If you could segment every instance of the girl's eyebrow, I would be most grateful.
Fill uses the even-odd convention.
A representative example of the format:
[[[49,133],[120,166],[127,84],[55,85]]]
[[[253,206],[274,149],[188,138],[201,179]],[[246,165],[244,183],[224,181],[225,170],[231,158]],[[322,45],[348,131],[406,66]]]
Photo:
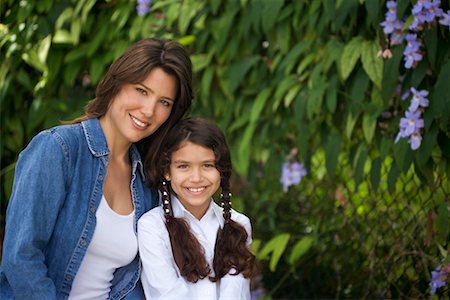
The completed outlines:
[[[189,161],[179,160],[175,160],[177,161],[172,161],[173,164],[183,164],[190,163]],[[204,160],[206,161],[202,161],[199,163],[215,163],[215,160]]]

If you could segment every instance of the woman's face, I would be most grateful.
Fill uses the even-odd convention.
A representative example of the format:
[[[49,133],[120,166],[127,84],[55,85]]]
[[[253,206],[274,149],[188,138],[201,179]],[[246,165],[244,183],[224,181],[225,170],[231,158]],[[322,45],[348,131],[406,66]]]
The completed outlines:
[[[175,77],[166,73],[160,67],[152,70],[146,78],[140,83],[123,85],[118,95],[114,98],[105,115],[99,118],[108,141],[112,140],[118,142],[134,143],[154,133],[169,117],[175,102],[177,93],[177,82]]]
[[[178,150],[173,152],[171,156],[171,162],[168,173],[165,178],[170,181],[172,189],[176,194],[183,206],[194,215],[197,219],[201,219],[209,207],[212,197],[218,189],[220,185],[220,172],[216,169],[214,152],[210,149],[193,143],[188,141],[183,144]]]

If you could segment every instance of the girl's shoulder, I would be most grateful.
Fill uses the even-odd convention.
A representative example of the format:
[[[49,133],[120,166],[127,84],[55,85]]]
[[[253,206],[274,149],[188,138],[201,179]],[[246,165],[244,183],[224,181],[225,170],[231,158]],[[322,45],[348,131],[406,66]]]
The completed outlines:
[[[231,219],[236,222],[239,223],[244,226],[252,224],[248,216],[233,209],[231,211]]]
[[[164,222],[164,216],[163,209],[161,205],[160,205],[153,208],[142,215],[138,221],[138,223],[143,224],[163,224]]]

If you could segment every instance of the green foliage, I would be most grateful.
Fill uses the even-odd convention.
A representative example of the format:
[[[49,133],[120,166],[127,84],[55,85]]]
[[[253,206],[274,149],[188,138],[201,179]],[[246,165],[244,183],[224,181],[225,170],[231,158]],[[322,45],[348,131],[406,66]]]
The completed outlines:
[[[294,1],[272,0],[188,0],[154,0],[149,15],[137,16],[134,1],[59,0],[23,1],[4,0],[0,7],[0,47],[2,59],[0,63],[1,159],[1,203],[6,205],[11,189],[15,161],[19,152],[38,131],[80,115],[86,102],[95,96],[95,87],[111,62],[135,40],[153,36],[177,39],[191,52],[196,78],[196,97],[192,113],[215,119],[226,132],[231,146],[234,168],[239,178],[233,188],[246,200],[242,209],[253,217],[258,257],[270,265],[264,274],[268,282],[281,271],[281,279],[274,280],[271,295],[298,297],[297,287],[289,287],[290,276],[304,281],[303,268],[319,281],[321,268],[340,279],[340,286],[329,285],[330,294],[321,294],[324,288],[306,280],[312,287],[301,296],[312,298],[329,297],[387,297],[377,292],[392,287],[380,283],[385,277],[376,274],[363,285],[358,274],[344,277],[345,268],[360,266],[364,273],[374,267],[366,255],[395,256],[389,247],[398,237],[380,230],[386,241],[380,241],[374,233],[365,245],[357,244],[351,230],[341,230],[363,216],[372,223],[358,226],[361,234],[378,225],[377,218],[370,218],[370,212],[376,207],[379,214],[393,209],[401,221],[410,197],[415,198],[422,187],[428,187],[420,199],[428,199],[436,193],[443,199],[435,205],[423,206],[437,214],[436,223],[431,226],[439,238],[436,242],[445,246],[448,242],[448,189],[441,189],[442,180],[450,175],[450,94],[448,88],[450,73],[450,54],[449,31],[438,25],[423,32],[426,56],[415,69],[406,70],[403,65],[403,44],[392,48],[392,59],[383,59],[377,56],[378,51],[388,46],[380,26],[385,10],[385,0],[308,0]],[[404,139],[394,144],[400,118],[408,106],[399,96],[410,87],[430,90],[430,107],[426,108],[422,146],[414,152]],[[408,294],[394,293],[390,296],[422,296],[427,287],[425,275],[415,272],[412,260],[398,258],[403,264],[388,274],[389,280],[404,290],[412,281],[418,289]],[[311,173],[302,182],[301,187],[284,194],[279,183],[281,164],[294,151],[296,159],[304,163]],[[405,0],[398,3],[398,15],[408,17],[413,1]],[[348,263],[325,252],[327,247],[350,257]],[[415,202],[411,207],[416,215],[426,209]],[[352,205],[336,204],[337,199],[352,199]],[[403,178],[412,178],[417,188],[411,189]],[[376,205],[367,199],[377,200],[379,194],[385,200]],[[396,194],[404,191],[404,199],[395,199]],[[307,194],[316,206],[308,205]],[[448,2],[442,1],[444,10],[449,8]],[[346,195],[337,197],[344,188]],[[286,294],[280,294],[282,284]]]

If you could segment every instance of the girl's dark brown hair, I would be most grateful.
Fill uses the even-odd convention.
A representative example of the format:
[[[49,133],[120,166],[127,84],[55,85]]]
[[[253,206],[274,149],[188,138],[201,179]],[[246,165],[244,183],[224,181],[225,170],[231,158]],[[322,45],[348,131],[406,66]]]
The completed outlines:
[[[224,227],[218,229],[213,262],[214,276],[210,276],[210,267],[206,260],[202,246],[191,232],[188,223],[182,218],[177,218],[173,216],[170,199],[170,190],[162,175],[158,183],[162,193],[164,214],[166,219],[166,224],[170,237],[174,258],[181,273],[188,281],[195,282],[207,276],[214,282],[219,280],[228,273],[235,275],[241,273],[247,278],[253,277],[256,273],[257,269],[255,256],[251,253],[247,246],[248,234],[244,227],[231,219],[230,182],[232,171],[232,166],[229,148],[223,133],[215,123],[203,118],[189,118],[181,121],[170,131],[163,146],[161,158],[158,169],[160,174],[168,174],[170,166],[172,153],[178,150],[184,143],[188,141],[214,151],[216,168],[220,172],[222,192],[221,196],[223,209]]]
[[[96,97],[87,104],[83,115],[69,122],[70,123],[77,123],[92,118],[99,118],[105,114],[114,99],[125,84],[135,84],[140,83],[145,80],[152,70],[159,68],[176,78],[177,84],[177,93],[174,105],[168,119],[160,127],[155,133],[137,143],[139,150],[143,153],[148,177],[155,177],[156,168],[155,164],[158,159],[160,146],[170,128],[182,118],[189,109],[191,105],[193,97],[193,91],[192,86],[193,82],[192,67],[191,61],[187,52],[181,45],[174,41],[155,38],[147,38],[139,41],[132,45],[117,59],[112,63],[104,77],[98,85],[96,89]]]

